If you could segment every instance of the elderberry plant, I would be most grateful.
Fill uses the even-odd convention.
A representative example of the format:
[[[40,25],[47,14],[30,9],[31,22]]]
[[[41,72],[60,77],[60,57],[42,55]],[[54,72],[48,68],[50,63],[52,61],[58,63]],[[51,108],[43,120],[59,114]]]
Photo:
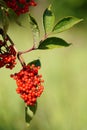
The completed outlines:
[[[69,29],[81,21],[83,20],[72,16],[68,16],[64,18],[63,18],[56,23],[55,22],[55,16],[51,8],[51,5],[44,11],[42,21],[43,19],[44,37],[38,41],[40,35],[40,31],[39,26],[37,22],[33,16],[31,14],[29,10],[30,6],[38,6],[34,0],[0,0],[0,18],[1,16],[0,23],[0,34],[2,38],[0,40],[0,68],[5,67],[11,69],[12,69],[17,65],[16,63],[16,59],[18,59],[20,64],[21,64],[22,68],[20,71],[14,74],[11,74],[11,79],[12,77],[15,81],[16,80],[17,87],[16,91],[24,101],[25,105],[25,117],[26,123],[28,123],[29,124],[33,117],[37,109],[37,98],[40,97],[44,89],[42,75],[38,74],[40,73],[38,72],[41,66],[41,63],[39,59],[35,59],[34,61],[27,63],[26,64],[22,56],[24,53],[28,53],[34,50],[38,50],[37,49],[41,50],[45,49],[50,49],[62,47],[67,47],[71,45],[64,40],[58,37],[51,37],[52,35],[53,34],[62,32]],[[29,17],[29,19],[28,19],[32,30],[33,36],[33,44],[32,48],[28,48],[27,50],[19,51],[18,50],[16,47],[16,45],[8,34],[7,32],[9,28],[9,25],[10,17],[16,17],[14,19],[17,24],[19,24],[17,21],[20,16],[20,15],[24,14],[27,13]],[[30,112],[32,112],[32,117],[30,113]]]

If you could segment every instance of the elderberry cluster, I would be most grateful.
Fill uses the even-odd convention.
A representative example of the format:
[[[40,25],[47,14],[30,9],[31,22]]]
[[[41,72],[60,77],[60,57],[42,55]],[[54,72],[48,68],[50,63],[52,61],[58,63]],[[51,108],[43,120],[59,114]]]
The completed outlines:
[[[24,101],[27,105],[33,106],[36,102],[38,96],[39,97],[42,93],[44,88],[42,84],[43,80],[41,79],[42,77],[43,76],[38,74],[38,69],[41,68],[34,65],[27,65],[23,67],[21,71],[20,69],[20,72],[16,73],[13,75],[10,76],[14,79],[15,79],[18,87],[16,90],[19,95],[20,93],[20,96]]]
[[[19,15],[25,13],[29,11],[29,7],[32,6],[36,6],[36,2],[35,4],[34,0],[4,0],[9,8],[13,9],[17,15]]]
[[[15,68],[16,62],[15,63],[16,58],[16,52],[13,45],[8,45],[7,42],[0,40],[0,68],[5,66],[7,68],[12,69],[14,66]]]

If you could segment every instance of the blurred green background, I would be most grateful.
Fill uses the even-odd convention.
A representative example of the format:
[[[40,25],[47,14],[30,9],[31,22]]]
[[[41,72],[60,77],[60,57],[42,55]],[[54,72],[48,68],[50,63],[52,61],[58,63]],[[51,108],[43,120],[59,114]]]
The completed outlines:
[[[42,20],[42,14],[45,8],[51,3],[52,3],[55,14],[57,18],[56,20],[65,16],[71,15],[75,16],[79,18],[84,18],[84,21],[74,27],[68,31],[63,32],[55,36],[58,36],[64,39],[68,42],[73,44],[69,47],[46,51],[34,51],[30,53],[22,55],[27,63],[38,58],[41,60],[42,66],[40,73],[42,73],[43,77],[45,81],[44,85],[45,89],[42,95],[38,100],[38,107],[37,112],[31,123],[30,127],[27,129],[24,118],[24,105],[23,101],[19,97],[15,90],[16,88],[15,80],[11,79],[9,75],[18,71],[21,69],[21,65],[19,64],[11,71],[4,68],[0,69],[0,106],[0,130],[56,130],[87,130],[87,57],[86,59],[87,53],[87,0],[37,0],[38,4],[37,7],[30,9],[33,15],[37,20],[40,26],[41,36],[43,35]],[[32,35],[29,24],[26,17],[22,17],[23,29],[14,23],[10,25],[8,33],[11,37],[19,50],[23,50],[28,48],[32,46]]]

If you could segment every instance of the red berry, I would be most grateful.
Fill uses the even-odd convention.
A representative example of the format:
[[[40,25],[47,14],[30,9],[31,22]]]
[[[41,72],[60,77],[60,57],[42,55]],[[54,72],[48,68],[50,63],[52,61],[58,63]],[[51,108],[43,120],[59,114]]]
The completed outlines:
[[[25,13],[29,11],[29,7],[32,6],[36,6],[36,4],[34,0],[4,0],[9,8],[13,9],[17,15],[19,15]]]
[[[41,93],[42,94],[44,87],[42,86],[42,82],[41,75],[38,74],[38,67],[37,67],[34,65],[26,65],[28,66],[24,66],[20,72],[16,73],[13,75],[10,76],[15,79],[18,87],[17,87],[16,91],[24,101],[27,105],[31,105],[30,106],[35,104],[38,97],[40,97]],[[36,72],[37,69],[37,74]]]
[[[13,46],[13,45],[8,46],[7,41],[6,43],[1,40],[0,41],[0,68],[5,66],[7,68],[12,69],[14,66],[15,68],[16,62],[15,63],[16,58],[16,52]]]

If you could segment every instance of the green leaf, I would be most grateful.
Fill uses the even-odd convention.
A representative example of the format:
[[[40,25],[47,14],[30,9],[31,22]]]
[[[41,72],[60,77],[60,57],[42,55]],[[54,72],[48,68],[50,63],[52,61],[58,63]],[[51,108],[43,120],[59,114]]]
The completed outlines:
[[[53,28],[55,20],[55,17],[51,9],[51,6],[50,6],[44,11],[43,18],[43,22],[45,33],[45,35],[51,32]]]
[[[75,17],[70,16],[65,18],[64,18],[59,21],[54,27],[52,31],[56,33],[59,33],[69,29],[76,24],[82,21],[84,19],[80,19]]]
[[[25,120],[28,126],[29,126],[30,122],[32,119],[32,118],[29,113],[28,110],[29,112],[28,108],[29,109],[26,105],[25,110]]]
[[[39,59],[38,59],[36,60],[35,60],[29,63],[30,65],[34,64],[36,66],[41,66],[41,63]]]
[[[4,8],[1,8],[0,11],[1,20],[0,18],[1,22],[0,20],[3,30],[4,30],[4,34],[6,34],[9,26],[9,21],[8,17]]]
[[[8,17],[11,22],[14,22],[21,27],[23,27],[22,23],[21,22],[20,20],[19,22],[19,17],[15,12],[13,9],[9,8],[7,10]]]
[[[39,38],[40,36],[40,32],[39,27],[34,17],[32,17],[29,13],[30,23],[33,35],[33,41],[36,48],[38,47]]]
[[[33,113],[34,115],[36,113],[37,107],[37,101],[36,104],[33,106],[29,106],[30,109]]]
[[[21,23],[18,18],[20,18],[18,16],[13,9],[9,8],[8,11],[8,17],[10,20],[11,21],[16,22],[16,24],[19,24],[17,25],[22,26]]]
[[[5,7],[3,8],[7,8],[6,2],[4,0],[0,0],[0,6]]]
[[[28,126],[30,125],[31,120],[32,120],[34,115],[35,115],[37,108],[37,103],[33,106],[25,106],[25,120]]]
[[[54,37],[49,37],[51,38],[47,38],[46,40],[40,42],[40,44],[38,48],[39,49],[49,49],[58,48],[63,46],[64,47],[65,46],[66,47],[71,45],[69,44],[64,40],[60,38]]]

